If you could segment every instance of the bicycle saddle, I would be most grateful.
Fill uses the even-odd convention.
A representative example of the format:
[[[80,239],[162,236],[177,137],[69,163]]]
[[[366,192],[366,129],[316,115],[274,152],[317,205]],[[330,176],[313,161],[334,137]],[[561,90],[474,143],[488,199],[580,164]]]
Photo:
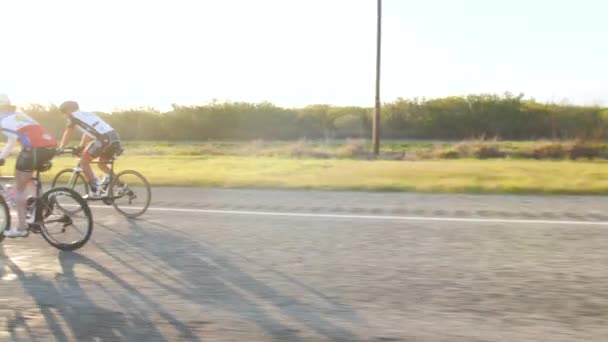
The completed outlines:
[[[46,161],[39,167],[38,171],[43,172],[50,170],[52,167],[52,162],[50,161]]]

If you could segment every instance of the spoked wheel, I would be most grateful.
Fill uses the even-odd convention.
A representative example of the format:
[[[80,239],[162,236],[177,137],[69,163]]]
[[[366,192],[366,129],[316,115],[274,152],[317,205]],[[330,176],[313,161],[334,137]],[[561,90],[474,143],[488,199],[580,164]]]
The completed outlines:
[[[83,196],[88,193],[89,187],[88,183],[86,181],[82,172],[74,172],[74,169],[68,168],[60,171],[53,179],[51,188],[60,187],[66,187],[74,190]]]
[[[82,196],[88,195],[89,186],[82,173],[83,172],[74,172],[74,169],[68,168],[60,171],[55,177],[52,182],[51,188],[60,187],[66,187],[74,190]]]
[[[72,251],[80,248],[85,245],[91,236],[93,228],[93,221],[91,211],[87,203],[78,193],[71,189],[63,187],[50,189],[43,194],[36,204],[36,221],[33,225],[40,229],[40,231],[46,241],[53,246],[61,250],[68,251]]]
[[[0,196],[0,242],[4,241],[5,235],[4,237],[4,232],[10,228],[11,218],[9,208],[4,198]]]
[[[129,218],[135,218],[145,213],[149,206],[151,201],[151,189],[149,184],[143,175],[133,170],[126,170],[117,174],[110,184],[108,195],[112,200],[112,204],[119,213]]]

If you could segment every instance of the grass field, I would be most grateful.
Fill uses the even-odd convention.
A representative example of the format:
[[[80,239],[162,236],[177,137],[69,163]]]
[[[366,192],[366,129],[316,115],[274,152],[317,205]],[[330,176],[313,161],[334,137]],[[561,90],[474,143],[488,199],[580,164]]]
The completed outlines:
[[[147,177],[153,186],[190,186],[319,189],[434,192],[471,193],[534,193],[557,194],[608,194],[608,162],[503,160],[451,160],[413,161],[377,161],[334,159],[297,159],[289,158],[214,156],[206,157],[182,156],[131,156],[117,161],[117,170],[130,169],[138,170]],[[64,167],[72,166],[76,163],[74,158],[60,157],[55,159],[53,170],[44,174],[46,181]],[[13,164],[9,163],[2,168],[3,174],[12,174]]]
[[[472,140],[451,142],[441,141],[382,141],[380,157],[371,156],[370,152],[372,148],[369,141],[361,140],[306,140],[282,142],[257,140],[244,142],[216,141],[202,142],[185,142],[141,141],[125,143],[128,155],[199,156],[236,156],[259,157],[308,158],[319,159],[369,159],[396,160],[476,159],[492,159],[497,158],[551,160],[578,159],[585,158],[608,160],[608,145],[604,142],[556,141],[512,141]]]
[[[256,141],[244,143],[230,142],[180,143],[160,142],[127,142],[125,155],[119,158],[116,165],[117,170],[134,169],[145,175],[153,186],[241,187],[356,190],[479,193],[608,194],[608,161],[602,158],[591,160],[584,159],[575,161],[565,158],[550,160],[506,157],[485,159],[465,158],[446,159],[431,155],[433,150],[465,150],[470,147],[483,149],[494,142],[470,142],[458,143],[436,142],[386,142],[383,148],[384,157],[376,161],[360,151],[367,151],[368,145],[359,141],[314,142],[309,141],[291,142],[269,142]],[[549,152],[557,156],[564,150],[543,142],[501,142],[500,148],[505,150],[509,147],[524,150],[549,148]],[[61,156],[54,159],[54,168],[42,176],[47,181],[63,168],[73,166],[78,162],[74,157]],[[413,151],[428,151],[430,158],[395,158],[394,154],[401,156]],[[10,159],[0,170],[4,175],[13,175],[15,157]]]

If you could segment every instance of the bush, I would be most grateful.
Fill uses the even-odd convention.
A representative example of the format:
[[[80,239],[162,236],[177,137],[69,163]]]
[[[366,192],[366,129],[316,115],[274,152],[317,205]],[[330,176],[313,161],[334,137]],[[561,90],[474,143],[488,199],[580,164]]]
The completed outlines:
[[[444,159],[456,159],[461,158],[461,154],[458,150],[451,148],[447,148],[449,149],[442,149],[433,154],[435,158]]]
[[[525,100],[522,95],[505,94],[501,95],[484,94],[430,99],[401,99],[382,105],[381,126],[382,138],[401,139],[431,139],[458,140],[478,136],[496,136],[502,139],[593,139],[608,138],[608,109],[597,107],[539,103],[533,100]],[[170,140],[174,141],[237,140],[283,140],[349,138],[369,138],[371,134],[372,110],[368,107],[313,105],[300,108],[283,108],[270,103],[214,102],[199,106],[186,106],[174,105],[171,111],[163,112],[150,108],[131,109],[99,114],[113,126],[124,140]],[[30,115],[57,136],[61,134],[65,126],[56,106],[31,105],[23,110]],[[490,149],[476,152],[481,157],[492,157],[501,155],[500,151]],[[550,151],[551,146],[547,152],[539,151],[539,157],[556,155],[560,151]],[[578,146],[574,157],[591,155],[591,151],[579,150]]]
[[[365,141],[361,140],[348,140],[343,146],[341,146],[337,153],[338,157],[346,158],[350,158],[366,156],[370,153],[367,151]]]
[[[500,158],[504,158],[506,155],[506,153],[500,150],[499,146],[495,145],[483,145],[479,146],[476,146],[475,151],[474,149],[473,154],[476,158],[481,159]]]
[[[532,157],[536,159],[563,159],[568,155],[568,151],[562,144],[558,143],[550,143],[548,144],[544,144],[533,148],[532,153]]]
[[[598,158],[602,156],[605,149],[603,147],[596,145],[588,144],[577,142],[572,145],[570,149],[569,154],[570,159],[575,160],[579,158],[584,158],[591,159]]]
[[[296,157],[301,157],[305,156],[308,152],[309,149],[305,140],[301,140],[288,146],[287,149],[289,156]]]
[[[336,138],[345,138],[364,137],[367,133],[365,129],[363,120],[359,115],[349,114],[336,118],[334,122],[336,133]]]

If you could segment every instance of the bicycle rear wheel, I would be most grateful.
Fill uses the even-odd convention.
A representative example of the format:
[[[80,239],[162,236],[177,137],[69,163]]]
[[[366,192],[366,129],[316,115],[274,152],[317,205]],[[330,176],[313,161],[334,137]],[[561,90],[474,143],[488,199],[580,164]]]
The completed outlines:
[[[113,179],[109,187],[109,196],[115,209],[121,214],[129,218],[135,218],[145,213],[151,202],[151,189],[149,184],[145,177],[139,173],[133,170],[126,170],[117,174]]]
[[[86,244],[91,236],[93,228],[93,221],[91,211],[87,203],[80,194],[73,190],[65,187],[51,189],[44,193],[40,199],[36,202],[36,221],[35,225],[39,226],[41,234],[48,243],[58,249],[66,251],[72,251],[80,248]]]
[[[4,235],[4,231],[10,229],[11,220],[10,211],[8,205],[5,200],[4,197],[0,196],[0,242],[4,241],[5,236]]]

